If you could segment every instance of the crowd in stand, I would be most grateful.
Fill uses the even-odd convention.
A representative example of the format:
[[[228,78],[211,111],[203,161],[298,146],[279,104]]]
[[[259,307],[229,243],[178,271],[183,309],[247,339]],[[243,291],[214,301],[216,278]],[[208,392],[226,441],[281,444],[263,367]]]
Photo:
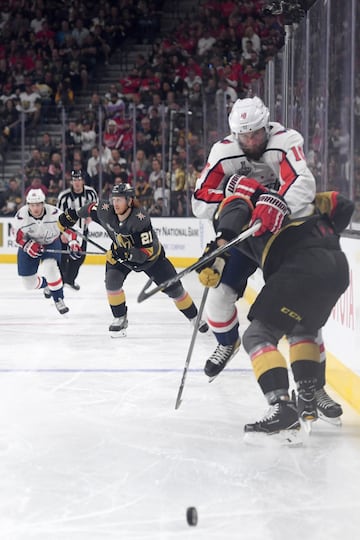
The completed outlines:
[[[107,197],[114,183],[129,182],[135,186],[136,194],[153,216],[189,216],[189,201],[197,176],[203,167],[207,149],[204,144],[205,135],[210,143],[219,136],[219,116],[225,117],[236,99],[250,94],[254,85],[263,75],[266,63],[284,44],[284,27],[276,16],[262,14],[263,0],[194,1],[192,12],[178,19],[165,34],[160,33],[159,20],[164,1],[158,0],[127,0],[91,2],[75,1],[68,5],[60,1],[47,8],[45,2],[12,1],[2,3],[0,22],[0,152],[5,162],[8,146],[19,141],[21,118],[25,118],[26,134],[47,122],[62,120],[61,112],[66,111],[66,140],[54,143],[48,133],[42,135],[25,167],[0,196],[0,214],[13,216],[29,187],[39,187],[44,190],[49,202],[56,203],[59,192],[68,186],[71,170],[80,169],[86,172],[87,183],[97,189],[101,197]],[[76,97],[95,81],[98,66],[109,62],[114,51],[126,44],[130,37],[133,42],[151,44],[150,55],[138,53],[134,66],[119,80],[115,80],[104,95],[94,92],[86,108],[76,107]],[[208,130],[203,123],[204,105],[206,112]],[[165,135],[170,131],[171,144]]]

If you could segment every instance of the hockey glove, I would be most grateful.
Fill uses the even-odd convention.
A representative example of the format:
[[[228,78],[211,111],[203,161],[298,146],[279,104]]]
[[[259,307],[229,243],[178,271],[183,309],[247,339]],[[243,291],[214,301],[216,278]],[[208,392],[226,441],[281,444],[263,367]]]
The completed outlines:
[[[79,218],[89,218],[92,210],[98,207],[96,202],[90,202],[83,206],[78,210],[77,214]]]
[[[130,254],[128,250],[122,246],[118,246],[114,244],[112,244],[111,249],[112,255],[114,259],[118,262],[127,261],[129,258]]]
[[[259,236],[263,234],[267,231],[274,233],[278,232],[281,229],[285,216],[291,213],[284,199],[278,193],[268,192],[268,193],[260,195],[252,215],[250,226],[257,220],[261,220],[261,227],[253,236]]]
[[[58,220],[58,225],[61,231],[63,231],[66,229],[75,225],[79,217],[76,211],[76,210],[70,208],[66,210],[65,209],[64,213],[60,214]]]
[[[81,246],[77,240],[71,240],[68,244],[69,255],[72,260],[77,260],[81,258],[82,256],[81,250]]]
[[[62,236],[64,240],[68,242],[68,249],[69,257],[73,260],[77,260],[81,258],[82,257],[81,248],[81,244],[78,240],[76,232],[73,231],[66,228]]]
[[[227,260],[229,256],[226,252],[219,257],[216,257],[215,259],[205,263],[206,267],[200,267],[196,270],[199,274],[199,279],[203,286],[216,288],[219,285],[224,268]],[[213,242],[208,243],[203,253],[203,257],[216,250],[218,246],[216,241],[211,241]]]
[[[44,249],[42,245],[32,240],[29,240],[24,244],[23,249],[31,258],[36,258],[40,257],[43,253]]]
[[[250,178],[236,174],[233,174],[229,179],[225,187],[224,196],[228,197],[232,195],[239,195],[242,197],[250,199],[254,206],[258,198],[261,194],[266,192],[269,190],[255,179]]]

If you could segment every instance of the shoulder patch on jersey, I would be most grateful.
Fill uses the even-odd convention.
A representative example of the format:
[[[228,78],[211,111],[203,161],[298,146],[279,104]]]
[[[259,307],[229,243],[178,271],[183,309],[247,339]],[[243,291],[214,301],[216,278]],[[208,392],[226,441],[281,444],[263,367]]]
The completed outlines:
[[[136,217],[141,221],[145,219],[146,217],[145,213],[144,215],[140,210],[138,214],[136,214]]]
[[[221,144],[231,144],[233,141],[230,140],[225,138],[226,139],[222,139],[221,142]]]
[[[107,210],[105,211],[109,210],[110,206],[110,203],[102,203],[101,208],[103,210]]]

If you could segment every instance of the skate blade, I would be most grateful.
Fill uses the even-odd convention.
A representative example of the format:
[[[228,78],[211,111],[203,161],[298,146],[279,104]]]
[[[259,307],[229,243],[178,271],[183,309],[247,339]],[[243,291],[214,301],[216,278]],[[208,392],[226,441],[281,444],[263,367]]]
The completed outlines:
[[[312,424],[319,418],[316,416],[309,415],[305,417],[299,419],[302,427],[303,428],[306,435],[310,435],[312,431]]]
[[[119,331],[110,331],[110,336],[115,339],[118,338],[123,338],[127,336],[127,334],[126,329],[123,329]]]
[[[318,418],[323,421],[327,423],[336,427],[341,427],[342,425],[342,421],[340,415],[339,417],[335,417],[333,418],[325,416],[322,412],[318,411]]]
[[[246,432],[244,436],[244,440],[245,444],[253,446],[274,447],[284,446],[289,447],[299,447],[303,446],[303,441],[300,427],[299,429],[284,430],[277,433],[272,434],[268,434],[259,432]]]

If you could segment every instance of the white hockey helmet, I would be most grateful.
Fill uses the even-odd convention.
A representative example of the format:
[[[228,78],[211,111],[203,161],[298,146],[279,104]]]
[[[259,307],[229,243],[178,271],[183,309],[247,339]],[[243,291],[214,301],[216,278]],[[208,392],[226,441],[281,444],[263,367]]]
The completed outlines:
[[[40,188],[36,189],[30,189],[26,197],[26,203],[30,204],[31,203],[44,203],[45,201],[45,195],[43,191]]]
[[[256,131],[262,128],[265,128],[267,135],[269,131],[269,118],[270,114],[268,109],[259,97],[256,96],[251,98],[237,99],[235,102],[229,115],[229,125],[231,132],[236,135],[248,133]]]

